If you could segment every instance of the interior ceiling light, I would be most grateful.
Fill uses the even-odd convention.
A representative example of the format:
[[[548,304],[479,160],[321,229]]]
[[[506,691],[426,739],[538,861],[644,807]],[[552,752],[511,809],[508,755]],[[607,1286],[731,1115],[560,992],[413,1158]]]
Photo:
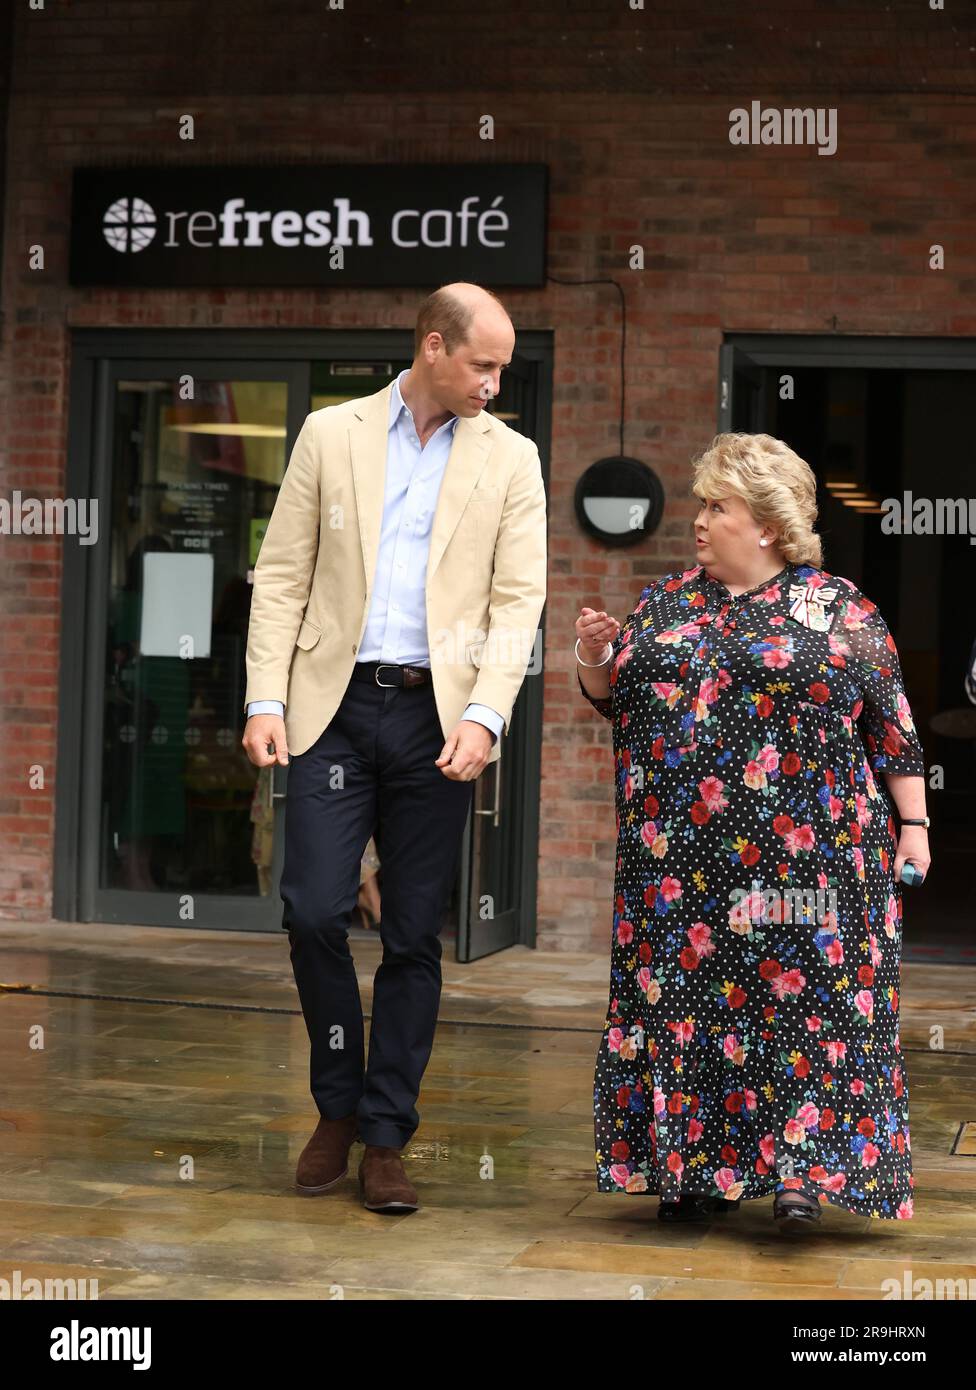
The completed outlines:
[[[286,438],[286,430],[284,426],[273,425],[251,424],[240,422],[196,422],[198,423],[174,424],[165,427],[171,431],[178,433],[260,438]]]

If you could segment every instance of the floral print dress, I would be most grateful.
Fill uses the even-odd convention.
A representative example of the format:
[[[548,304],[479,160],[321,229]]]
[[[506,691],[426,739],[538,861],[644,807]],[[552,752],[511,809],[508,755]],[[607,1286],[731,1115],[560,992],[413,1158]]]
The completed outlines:
[[[904,691],[896,648],[877,607],[852,582],[808,565],[788,564],[777,576],[735,596],[701,565],[665,576],[646,587],[613,643],[609,699],[586,698],[612,725],[617,840],[609,1009],[596,1060],[594,1097],[597,1187],[602,1191],[753,1199],[791,1188],[863,1216],[908,1219],[913,1211],[907,1080],[898,1024],[902,889],[893,879],[896,833],[892,800],[878,772],[922,776],[923,753]]]

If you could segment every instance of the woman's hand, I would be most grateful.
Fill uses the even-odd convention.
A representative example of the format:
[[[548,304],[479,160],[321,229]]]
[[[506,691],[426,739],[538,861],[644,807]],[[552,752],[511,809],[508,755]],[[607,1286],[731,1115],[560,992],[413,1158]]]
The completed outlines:
[[[586,660],[598,661],[605,657],[607,644],[615,639],[620,629],[619,622],[602,611],[597,611],[587,607],[582,607],[575,625],[577,635],[580,640],[580,650]]]
[[[894,875],[896,883],[900,883],[901,869],[906,861],[911,861],[919,872],[926,876],[931,862],[928,841],[928,830],[923,826],[902,826],[899,837],[894,864]]]

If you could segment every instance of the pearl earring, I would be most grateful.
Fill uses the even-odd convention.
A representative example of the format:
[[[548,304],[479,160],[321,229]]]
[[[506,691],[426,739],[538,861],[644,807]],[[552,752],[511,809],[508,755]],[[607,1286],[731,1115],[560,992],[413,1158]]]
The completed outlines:
[[[767,541],[764,539],[760,539],[759,544],[763,547],[767,545]]]

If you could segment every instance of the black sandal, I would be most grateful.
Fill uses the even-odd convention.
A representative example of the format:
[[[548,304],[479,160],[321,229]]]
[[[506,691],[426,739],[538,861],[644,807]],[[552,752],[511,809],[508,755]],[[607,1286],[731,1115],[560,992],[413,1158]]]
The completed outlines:
[[[683,1194],[675,1200],[661,1200],[657,1213],[657,1220],[667,1223],[695,1221],[710,1221],[713,1216],[725,1214],[729,1210],[738,1206],[741,1199],[730,1200],[699,1194]]]
[[[801,1193],[794,1189],[775,1194],[773,1206],[773,1218],[784,1229],[796,1229],[800,1226],[818,1221],[821,1215],[820,1203],[807,1194]]]

